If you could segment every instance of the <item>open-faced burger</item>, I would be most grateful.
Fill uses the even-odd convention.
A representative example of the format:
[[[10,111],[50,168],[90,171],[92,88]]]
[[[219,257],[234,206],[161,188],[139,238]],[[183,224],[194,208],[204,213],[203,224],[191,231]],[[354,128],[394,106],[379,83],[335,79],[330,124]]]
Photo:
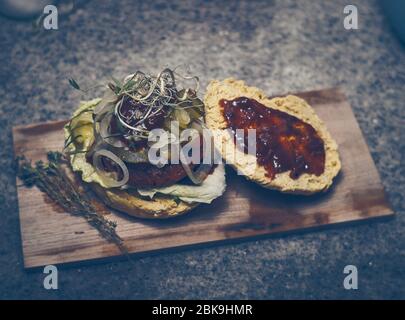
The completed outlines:
[[[197,88],[179,88],[176,79],[180,76],[168,68],[155,77],[139,72],[128,76],[122,81],[115,80],[107,86],[104,97],[81,103],[65,127],[65,153],[69,155],[70,162],[73,170],[79,172],[83,181],[90,184],[101,200],[111,207],[137,217],[150,218],[164,218],[182,214],[202,203],[210,203],[216,198],[222,195],[226,187],[224,166],[205,159],[211,158],[212,147],[204,136],[204,104],[197,96]],[[193,77],[180,77],[187,80],[199,80]]]

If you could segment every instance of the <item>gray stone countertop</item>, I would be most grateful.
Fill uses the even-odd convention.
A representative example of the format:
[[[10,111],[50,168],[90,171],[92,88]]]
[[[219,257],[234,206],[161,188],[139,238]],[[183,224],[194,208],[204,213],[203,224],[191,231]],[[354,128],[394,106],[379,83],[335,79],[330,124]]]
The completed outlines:
[[[342,27],[344,1],[168,1],[129,1],[79,1],[73,13],[59,16],[59,30],[34,32],[30,22],[19,22],[0,16],[0,298],[49,299],[97,298],[152,299],[226,298],[293,299],[405,298],[405,179],[403,158],[405,153],[405,49],[391,31],[377,1],[356,0],[359,16],[359,29],[348,31]],[[194,73],[200,76],[203,90],[210,79],[232,76],[264,89],[269,95],[341,86],[347,95],[370,149],[389,199],[398,216],[386,222],[373,222],[308,233],[163,254],[136,259],[133,265],[124,261],[65,268],[59,272],[59,290],[45,290],[42,286],[43,272],[28,272],[23,269],[12,147],[11,126],[43,121],[67,118],[83,97],[67,85],[67,78],[72,77],[83,83],[107,80],[110,75],[122,76],[140,68],[154,73],[166,66],[175,66],[188,63]],[[343,290],[343,267],[349,264],[356,265],[359,271],[359,290]]]

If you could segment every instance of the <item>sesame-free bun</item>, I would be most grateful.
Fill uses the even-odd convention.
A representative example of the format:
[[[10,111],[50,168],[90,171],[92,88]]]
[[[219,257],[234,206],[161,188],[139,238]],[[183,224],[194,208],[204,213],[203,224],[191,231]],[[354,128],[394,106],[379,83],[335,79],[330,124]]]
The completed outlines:
[[[288,193],[305,194],[311,194],[322,191],[326,191],[332,184],[341,167],[338,151],[338,146],[329,133],[324,123],[319,118],[311,106],[304,100],[296,96],[291,95],[271,99],[267,98],[263,91],[257,88],[248,86],[242,81],[231,78],[222,81],[216,80],[211,81],[208,85],[204,100],[206,113],[205,118],[207,126],[214,131],[215,140],[221,144],[218,148],[224,160],[240,173],[248,179],[253,181],[264,187],[277,190]],[[262,166],[256,165],[256,159],[255,155],[245,153],[237,148],[231,136],[227,130],[228,125],[219,104],[220,99],[231,100],[242,96],[253,99],[268,107],[282,111],[294,116],[311,125],[317,132],[324,142],[325,152],[325,168],[323,174],[318,176],[312,174],[304,173],[297,179],[289,178],[290,171],[279,173],[272,179],[266,175],[266,169]]]
[[[93,183],[91,186],[92,190],[98,195],[99,199],[103,201],[107,206],[135,217],[150,219],[163,219],[181,215],[186,213],[192,209],[198,206],[198,202],[189,203],[179,200],[178,200],[171,196],[160,195],[156,195],[151,199],[143,197],[133,192],[129,192],[124,190],[110,189],[103,188],[98,183]]]

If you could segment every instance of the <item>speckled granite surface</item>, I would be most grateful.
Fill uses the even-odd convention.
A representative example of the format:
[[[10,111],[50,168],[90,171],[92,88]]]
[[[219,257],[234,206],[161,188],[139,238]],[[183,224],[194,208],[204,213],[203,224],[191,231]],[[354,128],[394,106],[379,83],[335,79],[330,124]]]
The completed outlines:
[[[83,1],[71,15],[60,17],[59,31],[44,31],[34,34],[30,24],[0,18],[0,198],[0,298],[152,298],[258,298],[262,299],[283,298],[405,298],[405,179],[403,159],[405,151],[405,50],[391,32],[379,7],[374,1],[356,1],[359,11],[359,31],[346,31],[342,25],[344,1],[260,1],[174,2],[102,1]],[[43,273],[23,271],[13,161],[11,127],[15,125],[67,117],[82,97],[67,85],[66,77],[73,77],[82,82],[95,79],[106,80],[109,75],[121,76],[140,67],[155,72],[165,65],[173,66],[183,63],[190,64],[194,72],[200,76],[204,88],[210,78],[238,77],[266,90],[270,95],[290,91],[317,89],[338,85],[346,92],[370,148],[389,198],[397,214],[396,218],[387,222],[377,222],[311,233],[166,254],[138,259],[132,265],[124,261],[63,269],[59,275],[59,290],[49,292],[42,287]],[[359,291],[347,291],[342,288],[343,269],[346,264],[355,264],[359,271]]]

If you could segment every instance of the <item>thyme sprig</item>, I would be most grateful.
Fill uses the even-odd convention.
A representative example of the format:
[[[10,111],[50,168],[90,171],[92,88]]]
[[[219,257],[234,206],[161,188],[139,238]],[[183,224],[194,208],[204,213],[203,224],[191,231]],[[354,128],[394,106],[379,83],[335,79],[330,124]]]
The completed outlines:
[[[80,192],[67,175],[64,166],[66,160],[61,152],[48,152],[47,156],[48,162],[38,161],[33,165],[23,156],[17,157],[17,175],[27,187],[37,186],[41,191],[45,193],[56,203],[67,212],[75,216],[79,216],[85,218],[90,225],[98,230],[102,237],[116,245],[123,253],[127,254],[128,250],[126,249],[122,239],[116,232],[116,223],[107,219],[102,215],[98,213],[87,194]]]
[[[97,88],[103,87],[105,85],[101,84],[96,84],[87,88],[82,88],[75,79],[71,78],[68,78],[69,85],[72,87],[76,90],[80,91],[85,94]]]

